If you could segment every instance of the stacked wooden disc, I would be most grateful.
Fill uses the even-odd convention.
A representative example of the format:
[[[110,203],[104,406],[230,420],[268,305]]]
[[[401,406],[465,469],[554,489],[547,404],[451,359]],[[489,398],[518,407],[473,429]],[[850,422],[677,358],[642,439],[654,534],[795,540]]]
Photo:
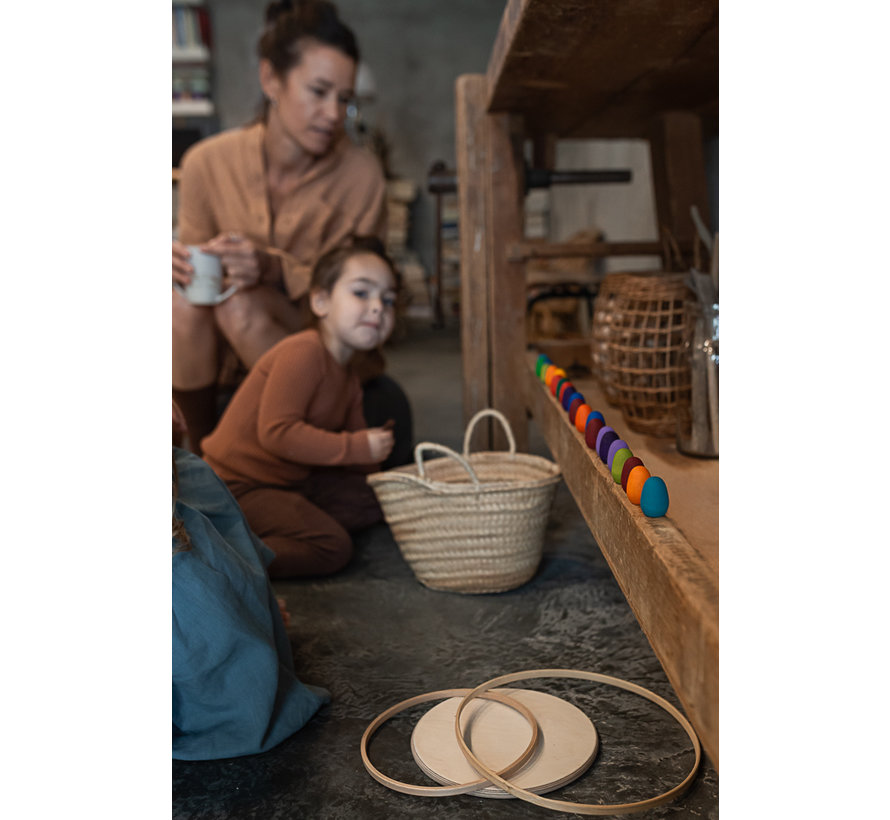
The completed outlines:
[[[672,437],[676,435],[677,419],[690,398],[690,375],[688,361],[682,354],[685,340],[685,304],[692,296],[683,273],[641,272],[612,274],[605,277],[595,304],[592,337],[592,357],[597,377],[608,400],[621,409],[630,428],[653,436]]]

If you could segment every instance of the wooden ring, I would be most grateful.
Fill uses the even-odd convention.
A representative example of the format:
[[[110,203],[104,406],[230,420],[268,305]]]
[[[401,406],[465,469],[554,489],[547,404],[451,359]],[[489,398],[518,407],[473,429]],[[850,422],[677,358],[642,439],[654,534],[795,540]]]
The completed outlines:
[[[476,687],[459,704],[455,717],[455,731],[458,743],[468,761],[477,772],[515,797],[552,810],[585,815],[605,815],[626,814],[661,806],[682,795],[691,783],[700,765],[702,753],[700,743],[691,724],[673,705],[649,690],[624,680],[596,673],[566,669],[539,669],[507,674],[492,679]],[[606,684],[638,694],[659,706],[670,714],[686,732],[692,742],[695,753],[695,759],[691,770],[681,783],[658,796],[637,802],[607,805],[603,804],[587,804],[546,798],[516,786],[498,773],[491,770],[474,755],[466,743],[460,725],[460,718],[465,706],[474,698],[482,695],[495,686],[526,680],[545,677],[578,679]]]
[[[395,705],[382,713],[366,728],[361,740],[361,755],[365,768],[374,779],[390,789],[410,795],[426,797],[444,797],[465,794],[490,785],[490,781],[485,778],[463,784],[452,786],[424,786],[411,784],[395,780],[383,774],[370,762],[367,752],[367,746],[372,736],[384,723],[397,714],[411,707],[428,701],[456,697],[463,697],[471,693],[468,688],[435,691],[410,698]],[[519,712],[528,722],[532,730],[532,736],[526,749],[510,764],[501,770],[500,774],[512,774],[523,766],[535,752],[539,736],[539,728],[534,715],[527,706],[503,694],[495,692],[488,692],[479,696],[502,703]]]

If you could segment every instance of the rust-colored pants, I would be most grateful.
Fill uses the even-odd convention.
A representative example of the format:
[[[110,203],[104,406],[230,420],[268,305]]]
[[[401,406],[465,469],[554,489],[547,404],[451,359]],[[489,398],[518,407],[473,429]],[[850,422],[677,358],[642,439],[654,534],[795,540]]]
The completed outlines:
[[[276,555],[268,569],[271,578],[286,578],[327,575],[342,569],[349,561],[353,552],[351,533],[383,520],[382,511],[373,491],[367,483],[364,474],[340,468],[319,468],[293,487],[259,487],[233,483],[229,487],[239,504],[252,530]]]

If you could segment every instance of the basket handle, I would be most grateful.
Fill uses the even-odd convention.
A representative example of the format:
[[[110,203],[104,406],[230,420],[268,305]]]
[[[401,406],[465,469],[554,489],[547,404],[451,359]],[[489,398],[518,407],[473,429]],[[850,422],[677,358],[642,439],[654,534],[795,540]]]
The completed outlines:
[[[434,450],[442,453],[457,461],[468,473],[473,482],[477,487],[480,486],[479,480],[469,463],[458,453],[444,445],[428,442],[421,442],[416,445],[414,453],[420,479],[427,480],[425,473],[422,455],[425,450]]]
[[[477,423],[480,419],[486,416],[491,416],[498,420],[501,424],[508,440],[509,450],[510,456],[515,455],[516,449],[515,441],[510,424],[504,415],[498,411],[492,408],[488,408],[479,411],[472,417],[467,426],[464,438],[463,447],[463,454],[465,458],[469,456],[469,447],[474,430]]]

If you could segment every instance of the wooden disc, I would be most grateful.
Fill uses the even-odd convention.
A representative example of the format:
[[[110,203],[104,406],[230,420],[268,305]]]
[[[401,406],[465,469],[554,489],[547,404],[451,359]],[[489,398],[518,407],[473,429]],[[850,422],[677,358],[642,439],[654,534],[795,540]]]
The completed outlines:
[[[529,791],[540,794],[560,788],[580,776],[592,763],[598,748],[598,737],[594,724],[584,712],[565,700],[539,691],[520,689],[498,689],[530,709],[538,723],[540,736],[534,756],[511,778],[512,782]],[[470,782],[478,776],[462,752],[455,736],[454,719],[462,698],[453,697],[428,710],[416,724],[412,734],[411,747],[415,761],[428,777],[444,785]],[[495,701],[472,701],[460,717],[470,749],[495,770],[509,765],[529,742],[531,730],[527,721],[513,709]],[[509,798],[513,796],[498,786],[490,784],[470,793],[484,797]]]

